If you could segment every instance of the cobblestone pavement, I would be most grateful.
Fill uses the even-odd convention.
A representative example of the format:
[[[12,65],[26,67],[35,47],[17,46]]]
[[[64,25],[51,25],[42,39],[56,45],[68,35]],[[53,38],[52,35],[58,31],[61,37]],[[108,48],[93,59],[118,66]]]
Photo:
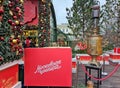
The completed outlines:
[[[102,81],[102,83],[99,88],[120,88],[120,67],[119,67],[116,73],[114,73],[111,77],[107,79]],[[86,88],[85,85],[85,74],[80,64],[78,66],[77,73],[73,73],[72,76],[73,80],[72,78],[72,83],[74,88]],[[110,65],[106,65],[105,68],[105,72],[109,73],[108,74],[112,72],[115,67],[116,66]],[[94,88],[97,88],[97,86],[98,85],[94,84],[95,85]],[[94,82],[95,83],[95,80],[91,80]],[[93,72],[92,75],[95,75]],[[102,76],[102,78],[104,77],[106,76]]]

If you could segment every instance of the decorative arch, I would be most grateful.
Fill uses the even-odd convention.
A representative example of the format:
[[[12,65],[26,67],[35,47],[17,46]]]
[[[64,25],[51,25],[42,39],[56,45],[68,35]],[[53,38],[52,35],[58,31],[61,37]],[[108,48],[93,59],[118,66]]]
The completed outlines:
[[[65,38],[67,41],[69,39],[67,35],[61,31],[59,29],[58,31],[57,25],[56,16],[54,7],[52,2],[49,4],[51,4],[50,7],[51,11],[51,15],[53,19],[53,26],[54,24],[53,32],[54,36],[53,34],[53,40],[55,43],[56,41],[57,43],[58,37],[61,33]]]
[[[52,2],[50,2],[51,15],[53,20],[53,35],[54,33],[53,37],[53,41],[56,42],[57,42],[57,27],[56,16],[54,7]]]

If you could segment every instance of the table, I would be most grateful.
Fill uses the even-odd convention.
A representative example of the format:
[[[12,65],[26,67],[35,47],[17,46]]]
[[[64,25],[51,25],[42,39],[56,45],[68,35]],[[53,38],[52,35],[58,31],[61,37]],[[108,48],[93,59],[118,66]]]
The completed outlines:
[[[101,65],[97,67],[98,66],[89,65],[85,65],[86,71],[89,72],[89,75],[93,75],[92,73],[92,69],[93,70],[97,71],[97,74],[93,74],[96,75],[97,75],[97,77],[93,76],[98,79],[102,78],[102,65]],[[91,77],[88,76],[86,72],[85,75],[85,85],[87,85],[87,81],[92,79],[91,78]],[[102,81],[98,80],[97,81],[97,88],[99,88],[99,87],[102,83]]]

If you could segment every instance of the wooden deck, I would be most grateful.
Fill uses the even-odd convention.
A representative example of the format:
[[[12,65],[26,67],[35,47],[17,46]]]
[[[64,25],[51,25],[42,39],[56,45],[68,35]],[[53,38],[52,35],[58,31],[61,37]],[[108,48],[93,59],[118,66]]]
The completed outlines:
[[[119,67],[116,73],[114,73],[111,77],[107,79],[102,81],[102,83],[99,88],[120,88],[120,67]],[[77,73],[73,73],[73,77],[72,75],[73,78],[72,83],[74,88],[86,88],[85,85],[85,74],[80,64],[78,66]],[[116,66],[110,65],[106,65],[105,68],[105,72],[109,73],[108,74],[112,72],[115,67]],[[94,86],[95,84],[94,88],[97,88],[97,86],[95,83]],[[94,82],[95,82],[95,80],[91,80]],[[91,74],[96,75],[94,73]],[[102,76],[102,78],[104,77],[106,76]]]

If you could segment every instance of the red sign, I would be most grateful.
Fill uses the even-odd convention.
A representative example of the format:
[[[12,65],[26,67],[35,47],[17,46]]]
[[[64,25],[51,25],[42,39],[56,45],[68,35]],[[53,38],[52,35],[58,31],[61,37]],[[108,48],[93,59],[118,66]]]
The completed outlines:
[[[26,48],[25,51],[25,59],[24,57],[25,61],[24,66],[25,66],[24,71],[24,76],[25,74],[24,78],[25,86],[54,86],[67,87],[71,87],[72,85],[72,68],[71,70],[72,66],[72,55],[71,48]]]
[[[16,65],[14,65],[2,70],[0,70],[0,88],[12,88],[18,81],[18,64]]]

